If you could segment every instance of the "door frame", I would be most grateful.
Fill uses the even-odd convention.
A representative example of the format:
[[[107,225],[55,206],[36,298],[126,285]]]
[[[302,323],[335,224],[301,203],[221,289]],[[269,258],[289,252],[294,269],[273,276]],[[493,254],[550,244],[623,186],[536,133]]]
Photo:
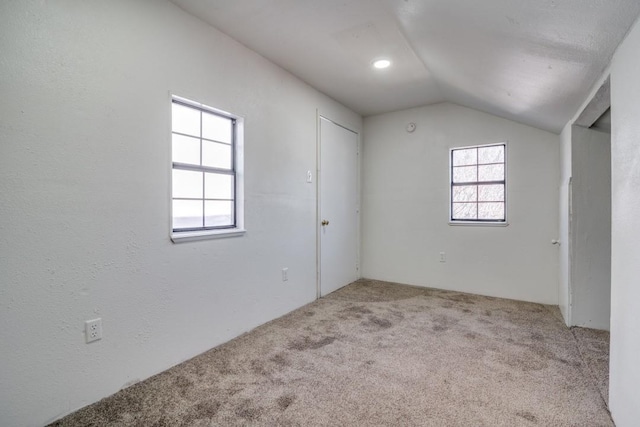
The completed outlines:
[[[361,206],[361,158],[362,144],[361,131],[353,129],[354,126],[345,125],[333,119],[316,109],[316,213],[315,217],[316,235],[316,299],[321,299],[321,285],[322,281],[321,268],[321,229],[320,220],[322,203],[321,196],[322,163],[321,154],[321,120],[326,120],[346,130],[354,133],[357,137],[356,168],[356,236],[357,243],[356,250],[356,268],[357,278],[361,278]]]
[[[576,246],[575,244],[576,234],[574,229],[577,224],[577,219],[574,213],[573,170],[573,154],[571,154],[570,173],[568,185],[568,230],[567,234],[568,256],[568,285],[567,318],[564,320],[568,327],[577,326],[581,326],[575,321],[573,306],[577,285],[574,281],[576,274],[575,258],[574,253]],[[575,138],[574,128],[578,127],[589,129],[601,116],[606,110],[611,108],[611,77],[608,73],[596,91],[590,95],[583,107],[577,118],[569,124],[571,130],[570,151],[573,151],[574,144],[580,143]],[[610,135],[609,149],[612,150],[612,140]],[[610,305],[610,317],[614,307]],[[611,282],[609,282],[609,293],[611,293]],[[609,258],[611,258],[611,253],[612,249],[610,247]]]

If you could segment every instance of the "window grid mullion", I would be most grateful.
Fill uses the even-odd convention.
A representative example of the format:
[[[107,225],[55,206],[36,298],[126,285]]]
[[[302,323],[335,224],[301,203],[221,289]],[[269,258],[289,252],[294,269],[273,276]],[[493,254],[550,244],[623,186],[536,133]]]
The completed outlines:
[[[472,181],[464,182],[452,183],[452,186],[471,186],[478,185],[482,186],[489,185],[500,185],[500,184],[504,185],[506,182],[505,180],[500,180],[496,181],[479,181],[481,182]]]
[[[235,176],[234,171],[230,170],[204,166],[193,165],[181,163],[173,163],[173,169],[182,170],[187,170],[197,172],[201,172],[225,175]]]
[[[230,146],[233,144],[226,142],[212,139],[204,137],[200,137],[190,134],[174,131],[172,129],[172,133],[177,135],[186,137],[191,138],[200,139],[204,141],[211,142],[224,145]],[[230,122],[234,123],[233,121]]]

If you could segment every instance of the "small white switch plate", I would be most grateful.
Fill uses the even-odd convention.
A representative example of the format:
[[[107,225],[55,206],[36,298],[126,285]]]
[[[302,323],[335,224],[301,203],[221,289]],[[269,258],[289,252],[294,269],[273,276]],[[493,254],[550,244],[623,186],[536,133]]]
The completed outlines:
[[[282,271],[282,281],[288,281],[288,268],[283,268]]]
[[[446,263],[446,253],[444,252],[440,252],[440,262],[444,263],[445,261]]]
[[[307,183],[312,183],[312,173],[309,169],[309,171],[307,171]]]
[[[85,331],[86,343],[88,343],[102,339],[102,327],[101,318],[85,321]]]

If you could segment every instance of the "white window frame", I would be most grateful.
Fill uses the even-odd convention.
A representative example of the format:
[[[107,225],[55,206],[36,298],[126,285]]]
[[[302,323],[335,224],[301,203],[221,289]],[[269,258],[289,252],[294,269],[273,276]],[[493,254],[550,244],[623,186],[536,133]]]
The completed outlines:
[[[449,163],[448,167],[449,171],[449,209],[448,224],[454,226],[508,226],[508,176],[507,172],[508,168],[508,144],[506,140],[502,142],[469,146],[455,147],[449,148]],[[504,220],[453,220],[453,214],[453,152],[459,150],[488,147],[492,147],[493,146],[504,146]],[[477,180],[474,185],[481,184]]]
[[[169,107],[171,113],[174,102],[206,112],[234,120],[234,133],[232,142],[233,158],[233,173],[235,185],[234,192],[234,225],[229,227],[207,228],[186,231],[173,229],[173,175],[174,165],[172,152],[173,126],[170,126],[169,139],[170,166],[169,170],[170,180],[169,216],[170,238],[175,243],[199,240],[241,236],[246,233],[244,226],[244,118],[216,108],[172,94]]]

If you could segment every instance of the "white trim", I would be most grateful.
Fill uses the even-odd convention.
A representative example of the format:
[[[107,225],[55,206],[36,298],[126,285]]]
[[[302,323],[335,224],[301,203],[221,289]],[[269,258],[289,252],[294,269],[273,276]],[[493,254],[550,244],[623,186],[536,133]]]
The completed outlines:
[[[171,97],[172,101],[175,100],[181,103],[183,103],[199,109],[204,109],[221,115],[230,117],[234,119],[238,119],[241,118],[232,113],[210,106],[206,104],[176,95],[170,92]]]
[[[232,229],[201,230],[196,231],[176,232],[172,232],[170,237],[173,242],[177,243],[201,240],[214,239],[242,236],[247,232],[243,229],[234,228]]]
[[[505,227],[510,224],[507,222],[501,222],[479,221],[450,221],[447,223],[451,226],[478,226],[501,227]]]
[[[321,295],[321,228],[320,223],[321,195],[320,191],[321,173],[321,119],[322,117],[318,109],[316,109],[316,217],[315,221],[316,229],[316,299],[320,299]]]

